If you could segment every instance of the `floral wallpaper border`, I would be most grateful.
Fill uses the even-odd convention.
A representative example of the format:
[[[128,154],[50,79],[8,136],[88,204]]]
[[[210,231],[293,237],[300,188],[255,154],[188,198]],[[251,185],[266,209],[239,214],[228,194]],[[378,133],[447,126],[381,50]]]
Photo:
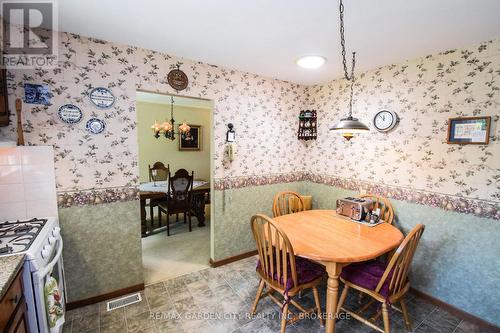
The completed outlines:
[[[305,172],[296,172],[292,173],[275,174],[246,176],[229,178],[220,179],[216,179],[214,183],[214,190],[220,190],[238,188],[242,188],[252,186],[270,185],[272,184],[287,183],[299,181],[303,181],[306,175]]]
[[[500,220],[500,205],[482,200],[477,200],[460,197],[456,197],[442,194],[401,187],[355,180],[328,175],[306,174],[303,180],[350,190],[374,194],[393,199],[420,204],[428,206],[440,208],[451,211],[461,213],[472,214],[479,217]]]
[[[407,188],[337,177],[329,175],[312,174],[305,172],[297,172],[295,173],[273,174],[257,176],[239,177],[220,179],[214,180],[214,190],[219,191],[227,189],[235,189],[253,186],[258,186],[301,181],[307,181],[341,188],[349,190],[375,194],[397,200],[415,203],[461,213],[472,214],[479,217],[500,220],[500,205],[482,200],[477,200],[451,196],[442,194]],[[137,187],[120,187],[114,188],[58,193],[58,202],[59,208],[66,208],[74,206],[94,205],[106,203],[129,201],[139,199],[139,191]]]
[[[69,192],[58,192],[58,208],[68,208],[74,206],[78,206],[95,205],[109,203],[130,201],[139,199],[139,189],[136,187],[119,187],[115,188],[110,188],[89,190]]]

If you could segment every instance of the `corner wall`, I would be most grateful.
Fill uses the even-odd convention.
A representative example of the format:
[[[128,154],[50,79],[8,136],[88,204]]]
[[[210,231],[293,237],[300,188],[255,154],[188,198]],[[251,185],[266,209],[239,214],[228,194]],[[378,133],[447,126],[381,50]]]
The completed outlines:
[[[412,286],[417,289],[500,327],[500,306],[497,301],[500,297],[500,292],[496,286],[500,280],[500,262],[497,257],[500,252],[500,243],[495,236],[498,232],[498,220],[480,218],[473,215],[446,211],[447,210],[391,199],[395,212],[395,220],[394,225],[406,234],[419,223],[423,223],[426,227],[414,259],[410,275]],[[340,198],[355,195],[359,192],[307,181],[304,185],[305,192],[313,196],[313,205],[315,209],[335,209],[335,201]]]

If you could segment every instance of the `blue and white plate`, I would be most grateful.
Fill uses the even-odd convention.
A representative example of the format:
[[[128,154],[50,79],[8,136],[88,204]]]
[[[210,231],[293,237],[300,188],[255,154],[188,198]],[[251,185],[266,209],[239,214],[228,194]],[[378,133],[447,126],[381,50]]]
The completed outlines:
[[[93,104],[97,107],[103,109],[107,109],[111,107],[115,102],[115,97],[112,93],[108,88],[100,87],[96,87],[90,92],[89,96]]]
[[[105,129],[106,125],[105,125],[104,121],[101,120],[97,118],[92,118],[88,120],[86,124],[86,128],[90,133],[94,134],[98,134],[102,133]]]
[[[68,124],[74,124],[78,123],[82,120],[83,116],[83,113],[79,107],[75,105],[71,104],[66,104],[61,106],[58,110],[57,114],[60,120],[65,123]]]

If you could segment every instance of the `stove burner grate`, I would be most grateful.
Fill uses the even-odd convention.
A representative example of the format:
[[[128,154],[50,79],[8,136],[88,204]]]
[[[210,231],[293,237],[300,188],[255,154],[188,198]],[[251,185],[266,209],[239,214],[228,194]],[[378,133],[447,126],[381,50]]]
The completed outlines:
[[[15,221],[7,221],[0,224],[0,244],[5,245],[0,247],[0,255],[6,255],[26,251],[30,246],[47,221],[47,219],[43,219],[33,218],[33,219],[22,221],[19,220]]]
[[[3,247],[0,247],[0,254],[8,254],[12,252],[13,251],[12,246],[11,248],[8,244]]]

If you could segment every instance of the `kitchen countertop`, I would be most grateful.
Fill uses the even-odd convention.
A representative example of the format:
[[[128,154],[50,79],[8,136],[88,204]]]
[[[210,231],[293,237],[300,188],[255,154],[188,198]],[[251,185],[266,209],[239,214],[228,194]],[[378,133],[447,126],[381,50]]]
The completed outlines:
[[[21,269],[24,262],[24,254],[15,254],[17,255],[0,256],[0,300],[2,299],[13,281],[17,274]]]

